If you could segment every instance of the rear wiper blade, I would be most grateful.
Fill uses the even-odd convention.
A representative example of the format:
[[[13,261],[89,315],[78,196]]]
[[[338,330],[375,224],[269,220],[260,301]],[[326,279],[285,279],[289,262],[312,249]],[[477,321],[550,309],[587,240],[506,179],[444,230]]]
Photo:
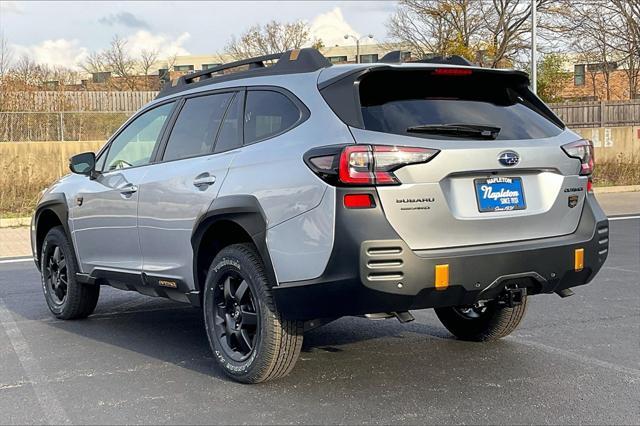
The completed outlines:
[[[424,125],[419,125],[408,127],[405,131],[415,133],[436,134],[450,136],[466,136],[487,139],[496,139],[501,129],[502,128],[489,126],[470,124],[428,124]]]

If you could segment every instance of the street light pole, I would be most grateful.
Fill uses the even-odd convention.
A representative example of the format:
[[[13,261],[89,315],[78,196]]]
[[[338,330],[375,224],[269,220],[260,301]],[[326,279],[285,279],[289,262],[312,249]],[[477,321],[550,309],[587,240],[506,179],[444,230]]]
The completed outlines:
[[[360,38],[357,37],[353,35],[346,34],[345,36],[344,34],[344,39],[348,39],[351,38],[355,40],[356,44],[356,63],[360,63],[360,41],[368,38],[371,39],[374,37],[370,34],[364,37]]]
[[[531,73],[532,81],[532,90],[535,95],[537,92],[537,46],[536,42],[537,24],[537,0],[531,0],[531,9],[532,7],[531,16],[532,20],[531,45],[531,52],[532,74]]]

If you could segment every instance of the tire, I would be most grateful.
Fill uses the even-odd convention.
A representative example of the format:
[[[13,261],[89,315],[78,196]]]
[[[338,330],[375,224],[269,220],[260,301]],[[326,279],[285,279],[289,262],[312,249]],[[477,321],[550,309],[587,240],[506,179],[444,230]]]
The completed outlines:
[[[271,294],[271,287],[262,262],[253,245],[249,244],[234,244],[222,249],[212,262],[207,275],[203,299],[203,308],[207,335],[216,361],[228,376],[239,382],[248,383],[257,383],[285,376],[293,369],[301,350],[303,338],[303,323],[299,321],[289,321],[282,318],[274,304]]]
[[[472,341],[493,341],[499,339],[508,335],[516,329],[526,313],[527,297],[525,296],[522,303],[512,308],[500,305],[495,302],[487,304],[483,310],[471,307],[458,307],[436,308],[435,311],[442,324],[457,338],[461,340]]]
[[[77,282],[75,277],[78,267],[74,252],[62,227],[58,226],[51,229],[47,234],[43,242],[40,268],[42,285],[45,299],[50,310],[57,318],[67,320],[85,318],[94,312],[99,296],[100,286],[81,284]]]

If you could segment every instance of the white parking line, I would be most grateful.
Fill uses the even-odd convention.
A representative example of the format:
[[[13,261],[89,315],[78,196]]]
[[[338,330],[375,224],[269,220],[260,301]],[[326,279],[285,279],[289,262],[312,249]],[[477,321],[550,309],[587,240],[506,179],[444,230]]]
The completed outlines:
[[[27,262],[29,261],[33,262],[33,257],[26,257],[26,258],[6,259],[4,260],[0,259],[0,264],[17,263],[23,262]]]
[[[545,352],[562,356],[583,363],[615,371],[622,374],[636,378],[640,378],[640,370],[616,364],[579,354],[544,344],[539,342],[532,341],[517,337],[511,336],[506,339],[512,340],[520,344],[541,350]]]
[[[36,395],[46,419],[46,423],[51,424],[70,424],[71,422],[62,406],[50,386],[47,382],[39,363],[31,351],[27,342],[7,307],[2,299],[0,299],[0,323],[4,328],[15,353],[25,373],[33,387]]]
[[[630,216],[626,216],[608,217],[609,221],[625,220],[634,219],[640,219],[640,215],[634,215]]]

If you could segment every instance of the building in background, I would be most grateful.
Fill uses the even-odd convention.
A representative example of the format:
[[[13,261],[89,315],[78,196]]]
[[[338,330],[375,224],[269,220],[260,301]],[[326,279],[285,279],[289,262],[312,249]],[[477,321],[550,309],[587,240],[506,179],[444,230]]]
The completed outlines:
[[[601,62],[590,62],[582,60],[578,55],[566,55],[567,59],[562,67],[567,76],[565,83],[561,91],[560,97],[566,101],[596,101],[640,99],[639,87],[632,91],[629,82],[629,70],[626,63],[620,63],[613,61],[607,63]]]

